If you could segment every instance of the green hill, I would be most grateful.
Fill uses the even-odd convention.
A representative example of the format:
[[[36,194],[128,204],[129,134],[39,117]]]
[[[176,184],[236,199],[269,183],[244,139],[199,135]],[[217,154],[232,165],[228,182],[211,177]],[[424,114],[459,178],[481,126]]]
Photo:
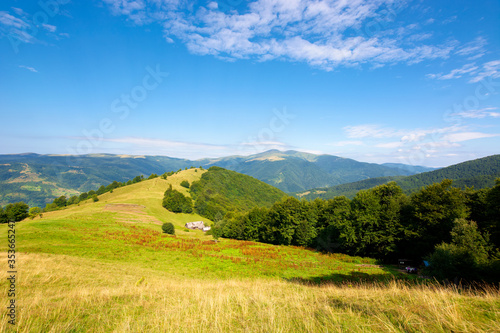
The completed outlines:
[[[437,170],[404,177],[381,177],[350,183],[324,188],[316,188],[308,191],[296,193],[295,196],[311,200],[318,198],[329,199],[334,197],[343,195],[351,199],[358,191],[394,181],[402,188],[405,193],[409,194],[414,192],[425,186],[440,182],[444,179],[450,179],[454,181],[453,185],[460,188],[471,187],[478,189],[495,186],[495,179],[500,177],[500,155],[493,155],[491,156],[482,158],[461,163]]]
[[[228,212],[243,212],[248,211],[255,207],[269,207],[277,201],[287,195],[284,192],[252,177],[218,167],[210,167],[207,172],[202,175],[200,180],[191,184],[190,191],[194,201],[195,211],[211,220],[220,219]]]

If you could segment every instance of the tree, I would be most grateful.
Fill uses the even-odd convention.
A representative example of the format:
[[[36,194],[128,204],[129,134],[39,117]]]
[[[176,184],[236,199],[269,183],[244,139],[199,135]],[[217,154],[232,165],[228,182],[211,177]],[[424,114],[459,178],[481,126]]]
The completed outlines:
[[[23,202],[18,202],[16,203],[7,205],[5,208],[5,213],[6,213],[9,220],[10,221],[20,221],[28,217],[29,216],[28,209],[29,211],[29,206]]]
[[[7,214],[1,206],[0,209],[0,223],[8,223],[9,221],[8,215]]]
[[[411,210],[410,217],[405,223],[405,232],[411,237],[407,243],[406,254],[416,259],[427,255],[433,251],[435,246],[443,242],[449,243],[451,240],[451,232],[454,221],[458,218],[468,218],[468,210],[466,204],[466,198],[463,191],[457,188],[452,187],[452,180],[445,179],[440,183],[436,183],[428,186],[416,193],[411,198]]]
[[[37,215],[41,213],[41,209],[38,207],[33,207],[29,209],[29,215],[31,219],[34,219]]]
[[[488,253],[491,248],[488,242],[488,238],[483,236],[479,231],[475,222],[462,219],[456,219],[452,230],[450,234],[452,239],[450,243],[444,243],[437,245],[433,253],[427,258],[430,264],[425,273],[431,275],[439,279],[447,279],[464,278],[470,280],[478,280],[482,279],[482,272],[488,268]]]
[[[162,228],[163,232],[168,234],[175,235],[175,229],[173,224],[169,222],[162,224]]]
[[[168,188],[164,195],[163,204],[162,202],[163,207],[175,213],[192,213],[193,209],[192,200],[190,197],[183,196],[185,195],[180,192],[172,189],[172,185]]]
[[[53,203],[58,207],[65,207],[67,204],[67,200],[65,196],[61,196],[58,198],[54,199]]]
[[[94,194],[93,196],[92,194],[92,198],[93,202],[95,202],[99,201],[99,199],[97,195],[98,194]]]
[[[491,234],[492,241],[494,245],[498,248],[500,248],[500,178],[496,178],[496,185],[490,189],[486,196],[486,201],[487,209],[486,216],[487,224],[486,228]]]
[[[189,188],[190,186],[189,182],[187,180],[183,180],[180,184],[182,186],[186,188]]]
[[[318,200],[317,205],[319,206],[317,227],[318,231],[318,236],[316,240],[316,246],[318,250],[330,252],[337,251],[342,251],[346,252],[350,245],[355,243],[356,240],[355,231],[350,218],[351,212],[351,207],[350,200],[344,196],[340,196],[320,203]]]

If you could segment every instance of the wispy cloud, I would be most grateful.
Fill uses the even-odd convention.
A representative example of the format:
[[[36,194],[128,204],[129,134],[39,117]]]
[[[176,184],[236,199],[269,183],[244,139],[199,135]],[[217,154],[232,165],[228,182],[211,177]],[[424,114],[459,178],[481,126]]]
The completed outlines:
[[[499,78],[500,76],[500,60],[494,60],[496,61],[491,61],[484,64],[482,70],[469,80],[470,83],[475,83],[489,77],[492,78]]]
[[[354,140],[352,141],[341,141],[335,142],[329,145],[334,146],[340,147],[349,146],[360,146],[364,145],[364,141]]]
[[[474,63],[470,63],[462,66],[462,67],[452,70],[448,73],[427,74],[426,76],[431,79],[444,80],[456,79],[461,78],[465,76],[468,77],[468,83],[475,83],[480,81],[486,78],[500,78],[500,60],[494,60],[478,65]]]
[[[485,46],[487,45],[487,41],[484,37],[478,36],[474,41],[467,43],[459,48],[456,52],[456,54],[463,56],[467,56],[469,60],[471,60],[479,58],[483,56],[486,52]]]
[[[236,11],[222,12],[216,2],[210,2],[206,5],[194,8],[191,3],[180,0],[161,1],[153,0],[103,0],[115,15],[124,15],[137,24],[160,23],[165,31],[165,39],[169,42],[179,41],[185,44],[192,53],[203,55],[212,55],[227,60],[252,58],[261,61],[280,59],[303,62],[328,70],[344,65],[348,66],[369,63],[377,66],[396,63],[417,63],[428,59],[446,58],[453,52],[456,43],[420,44],[431,37],[431,33],[418,31],[419,24],[412,24],[402,27],[404,34],[394,22],[390,30],[384,23],[377,33],[362,33],[366,24],[392,21],[386,17],[388,11],[396,9],[403,3],[391,0],[344,1],[340,0],[327,1],[305,0],[264,0],[248,1],[245,12],[241,13]],[[345,33],[349,30],[360,32],[355,35]]]
[[[446,141],[454,143],[455,142],[460,142],[478,139],[485,138],[495,137],[500,136],[500,134],[490,134],[478,132],[462,132],[460,133],[454,133],[446,135],[443,139]]]
[[[35,73],[39,72],[34,68],[29,66],[27,66],[23,65],[19,65],[19,68],[23,68]]]
[[[51,32],[55,32],[57,29],[57,27],[53,25],[47,24],[42,24],[42,27],[48,31]]]
[[[498,110],[498,108],[496,107],[487,107],[489,108],[485,108],[476,110],[471,110],[453,114],[464,118],[468,118],[479,119],[489,117],[498,118],[500,117],[500,113],[493,110]]]
[[[461,77],[465,74],[469,73],[473,73],[477,72],[478,68],[475,64],[467,64],[458,69],[454,69],[447,74],[440,73],[438,74],[428,74],[427,77],[434,79],[443,80],[456,79]]]
[[[347,126],[343,128],[349,138],[378,138],[376,139],[385,138],[389,138],[397,136],[404,135],[404,131],[396,130],[392,128],[385,128],[375,124],[366,124],[364,125]]]
[[[169,140],[156,138],[138,137],[119,137],[115,138],[102,138],[98,145],[100,151],[105,150],[111,153],[122,153],[142,155],[162,155],[174,157],[196,159],[202,157],[221,157],[231,155],[249,155],[273,149],[286,150],[296,148],[278,141],[261,141],[243,142],[239,144],[222,144],[224,145],[215,144]],[[72,137],[69,139],[80,141],[88,141],[87,137]]]

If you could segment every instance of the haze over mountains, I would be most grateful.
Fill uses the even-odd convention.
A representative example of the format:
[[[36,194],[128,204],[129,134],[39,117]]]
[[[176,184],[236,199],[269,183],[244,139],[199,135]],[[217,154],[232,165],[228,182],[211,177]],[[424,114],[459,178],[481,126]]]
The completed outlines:
[[[303,191],[313,188],[332,186],[377,177],[406,176],[434,169],[400,164],[389,164],[383,165],[360,162],[350,159],[329,155],[317,155],[295,151],[285,151],[271,150],[263,153],[247,156],[230,156],[222,158],[193,160],[174,158],[163,156],[139,156],[102,154],[80,155],[54,155],[26,154],[0,155],[0,205],[23,200],[31,205],[43,206],[62,194],[68,196],[92,190],[115,181],[123,182],[141,174],[148,176],[153,173],[159,174],[193,166],[207,168],[211,166],[218,166],[254,177],[278,188],[287,193]]]

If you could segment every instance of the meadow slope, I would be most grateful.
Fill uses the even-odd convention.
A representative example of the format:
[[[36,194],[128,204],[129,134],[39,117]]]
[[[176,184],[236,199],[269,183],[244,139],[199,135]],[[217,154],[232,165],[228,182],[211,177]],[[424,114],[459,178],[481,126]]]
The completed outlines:
[[[0,317],[0,331],[7,332],[289,332],[500,332],[500,299],[498,291],[493,288],[471,291],[414,282],[391,268],[379,266],[371,259],[335,254],[325,255],[306,249],[224,239],[216,243],[211,237],[199,231],[186,231],[183,226],[186,222],[200,220],[211,222],[194,214],[172,214],[161,206],[164,191],[170,186],[189,195],[187,190],[179,185],[182,180],[194,181],[200,178],[204,170],[190,169],[164,179],[158,178],[123,187],[100,196],[98,202],[87,201],[60,211],[44,213],[43,217],[16,223],[17,269],[17,322],[15,327],[9,324],[5,310]],[[160,232],[163,222],[173,222],[177,236],[168,236]],[[0,289],[8,290],[7,268],[0,272]],[[0,249],[5,259],[7,225],[0,225],[3,240]],[[1,305],[7,306],[6,292],[2,292]]]

